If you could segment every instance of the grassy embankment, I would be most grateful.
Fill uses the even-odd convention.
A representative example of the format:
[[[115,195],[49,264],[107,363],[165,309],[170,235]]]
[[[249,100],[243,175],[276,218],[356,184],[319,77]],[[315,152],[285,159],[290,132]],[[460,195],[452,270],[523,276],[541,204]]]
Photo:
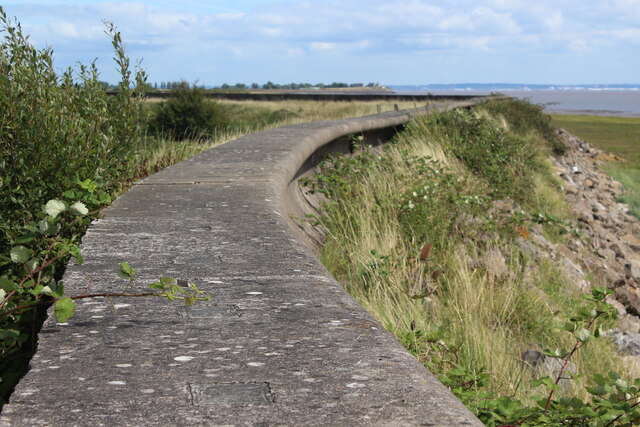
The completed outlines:
[[[381,157],[367,151],[351,157],[335,157],[322,164],[321,173],[307,183],[309,190],[323,193],[329,200],[317,221],[327,229],[327,240],[320,259],[347,290],[448,386],[478,415],[488,410],[489,400],[500,395],[530,403],[546,394],[529,382],[538,375],[521,362],[522,351],[571,347],[575,340],[569,332],[559,330],[581,305],[581,296],[564,270],[549,259],[534,259],[518,246],[518,239],[528,240],[533,227],[542,227],[545,237],[561,244],[572,237],[571,217],[547,156],[562,154],[549,122],[536,107],[520,101],[487,104],[470,112],[457,111],[413,120]],[[585,398],[584,383],[596,373],[626,371],[611,345],[606,340],[595,340],[571,358],[582,378],[577,378],[564,394]]]
[[[552,117],[555,123],[584,140],[604,150],[615,154],[626,160],[621,163],[611,163],[604,165],[605,171],[622,183],[626,191],[621,200],[631,206],[631,212],[640,219],[640,118],[591,116],[579,115],[553,115]]]

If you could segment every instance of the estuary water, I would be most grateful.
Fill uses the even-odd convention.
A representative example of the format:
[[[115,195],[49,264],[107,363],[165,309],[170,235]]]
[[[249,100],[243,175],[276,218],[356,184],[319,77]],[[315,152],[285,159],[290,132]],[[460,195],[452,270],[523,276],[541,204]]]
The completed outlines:
[[[640,90],[574,90],[570,91],[516,90],[502,91],[506,95],[526,99],[534,103],[544,105],[546,113],[565,114],[581,114],[636,117],[640,117]],[[488,91],[459,90],[455,91],[413,91],[409,92],[397,91],[399,93],[424,94],[429,93],[436,95],[458,94],[459,95],[488,94]]]

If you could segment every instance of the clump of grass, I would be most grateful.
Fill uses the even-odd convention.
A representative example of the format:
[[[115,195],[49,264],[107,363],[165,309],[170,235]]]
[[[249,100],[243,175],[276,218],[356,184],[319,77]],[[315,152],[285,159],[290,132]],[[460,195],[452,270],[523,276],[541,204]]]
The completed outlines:
[[[629,205],[631,214],[640,219],[640,166],[634,166],[626,164],[610,163],[604,166],[605,171],[623,184],[625,191],[620,197],[620,201]]]
[[[523,128],[519,133],[509,119],[508,108],[490,107],[501,112],[496,118],[489,110],[440,113],[432,117],[416,119],[380,154],[365,150],[350,157],[333,157],[321,164],[319,174],[306,182],[308,190],[322,192],[328,199],[318,219],[327,230],[326,243],[320,254],[322,262],[359,302],[372,313],[453,390],[464,382],[484,389],[466,395],[469,406],[478,405],[483,393],[508,396],[530,402],[537,392],[529,386],[529,380],[537,375],[521,363],[520,354],[525,350],[571,346],[572,338],[558,333],[557,329],[574,310],[576,296],[570,281],[553,262],[532,260],[521,251],[516,241],[526,235],[533,222],[541,223],[546,235],[559,235],[557,223],[566,220],[568,211],[545,157],[552,149],[552,143],[534,128]],[[620,367],[620,362],[608,342],[588,347],[575,361],[580,374],[605,373]],[[493,203],[497,198],[514,209],[506,212],[495,209]],[[431,250],[427,257],[420,255],[426,241]],[[581,393],[572,389],[564,393]]]
[[[555,127],[550,117],[543,113],[543,106],[530,103],[529,101],[514,98],[510,98],[505,100],[491,101],[484,104],[483,107],[490,115],[497,118],[501,117],[505,119],[513,133],[520,135],[527,135],[533,133],[541,137],[546,141],[546,145],[552,150],[554,154],[559,155],[566,153],[566,147],[558,137],[555,131]]]

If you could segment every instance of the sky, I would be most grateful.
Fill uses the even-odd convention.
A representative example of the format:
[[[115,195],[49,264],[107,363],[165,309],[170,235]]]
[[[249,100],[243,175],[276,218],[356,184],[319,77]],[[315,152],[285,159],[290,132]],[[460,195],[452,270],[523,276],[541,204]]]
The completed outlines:
[[[361,83],[377,82],[388,85],[472,83],[593,84],[640,83],[640,0],[210,0],[170,1],[166,0],[114,1],[44,0],[5,0],[1,2],[7,15],[17,18],[35,46],[53,48],[56,67],[60,69],[96,60],[102,79],[115,84],[117,77],[110,40],[104,33],[103,19],[114,23],[122,35],[129,57],[140,62],[153,82],[184,80],[209,85],[244,83],[335,82]]]

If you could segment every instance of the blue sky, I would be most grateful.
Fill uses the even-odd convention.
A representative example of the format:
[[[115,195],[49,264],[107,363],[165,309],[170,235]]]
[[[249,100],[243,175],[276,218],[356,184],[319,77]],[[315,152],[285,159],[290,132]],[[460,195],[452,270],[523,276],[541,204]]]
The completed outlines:
[[[6,0],[1,3],[8,15],[16,17],[37,47],[53,47],[56,66],[62,68],[80,62],[87,63],[96,58],[103,80],[115,82],[117,78],[102,20],[112,21],[122,33],[130,57],[141,60],[151,82],[186,80],[211,85],[258,82],[379,82],[385,84],[411,84],[467,82],[478,83],[500,82],[541,84],[640,83],[640,0],[237,0],[138,1]]]

